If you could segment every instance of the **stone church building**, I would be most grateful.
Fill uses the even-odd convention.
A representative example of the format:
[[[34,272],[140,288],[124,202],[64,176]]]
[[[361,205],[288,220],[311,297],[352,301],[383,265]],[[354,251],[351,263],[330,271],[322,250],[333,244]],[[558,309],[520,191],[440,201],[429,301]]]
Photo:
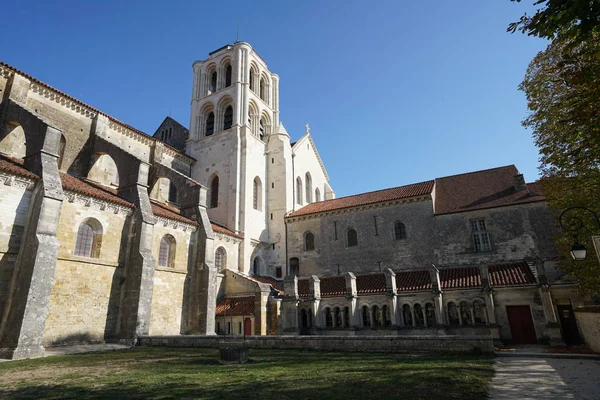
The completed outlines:
[[[309,130],[294,143],[279,119],[279,78],[249,44],[240,42],[212,51],[206,60],[194,63],[189,129],[168,116],[152,137],[2,62],[0,67],[0,358],[23,358],[43,355],[44,346],[68,343],[115,341],[134,343],[139,335],[216,334],[243,335],[290,334],[355,335],[490,334],[498,340],[517,343],[579,341],[571,309],[588,301],[576,295],[575,286],[554,267],[559,256],[552,240],[553,226],[539,183],[526,183],[515,166],[505,166],[337,199]]]

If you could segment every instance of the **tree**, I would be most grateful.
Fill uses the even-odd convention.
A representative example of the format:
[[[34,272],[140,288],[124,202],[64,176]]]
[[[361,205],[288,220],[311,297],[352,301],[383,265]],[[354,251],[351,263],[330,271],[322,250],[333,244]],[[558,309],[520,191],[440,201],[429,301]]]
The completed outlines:
[[[526,93],[530,115],[523,121],[523,125],[532,130],[535,143],[540,151],[542,181],[550,209],[558,216],[561,211],[571,206],[584,206],[598,213],[600,209],[600,33],[591,33],[585,41],[567,34],[561,34],[543,51],[532,60],[520,88]],[[578,240],[590,250],[586,262],[576,262],[567,257],[561,261],[561,268],[580,280],[583,290],[600,293],[600,267],[594,253],[590,235],[600,235],[600,230],[591,214],[582,213],[578,215],[585,225],[578,233]],[[557,240],[562,253],[566,255],[573,243],[573,236],[564,232]]]
[[[600,2],[597,0],[534,0],[534,6],[542,5],[544,7],[537,9],[533,17],[525,14],[521,17],[519,21],[511,23],[506,30],[514,33],[517,29],[526,34],[543,38],[553,39],[559,35],[584,38],[591,34],[600,32]],[[521,0],[509,0],[513,2],[521,2]]]

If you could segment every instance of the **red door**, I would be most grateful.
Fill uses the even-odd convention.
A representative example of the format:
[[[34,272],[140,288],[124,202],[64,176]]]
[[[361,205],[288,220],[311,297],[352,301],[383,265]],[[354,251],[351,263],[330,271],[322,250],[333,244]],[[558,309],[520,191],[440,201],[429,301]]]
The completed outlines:
[[[522,306],[508,306],[506,307],[512,337],[511,344],[537,344],[537,339],[531,313],[530,307],[527,304]]]
[[[252,322],[250,318],[245,318],[244,321],[244,335],[247,336],[248,336],[252,335]]]

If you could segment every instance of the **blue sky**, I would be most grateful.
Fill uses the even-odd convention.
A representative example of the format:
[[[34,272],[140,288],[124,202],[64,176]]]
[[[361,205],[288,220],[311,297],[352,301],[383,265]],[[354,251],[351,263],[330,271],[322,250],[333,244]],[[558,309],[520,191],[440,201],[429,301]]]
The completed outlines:
[[[525,95],[517,89],[530,60],[547,45],[543,40],[505,32],[507,26],[531,6],[502,0],[338,1],[275,1],[253,2],[232,0],[227,2],[180,1],[15,1],[3,5],[3,44],[0,59],[77,98],[151,135],[167,114],[188,126],[193,61],[206,58],[209,52],[236,40],[236,19],[239,23],[239,39],[250,43],[280,78],[280,118],[294,141],[303,134],[307,122],[338,196],[402,185],[449,175],[515,163],[529,182],[538,178],[538,153],[528,132],[519,123],[527,114]]]

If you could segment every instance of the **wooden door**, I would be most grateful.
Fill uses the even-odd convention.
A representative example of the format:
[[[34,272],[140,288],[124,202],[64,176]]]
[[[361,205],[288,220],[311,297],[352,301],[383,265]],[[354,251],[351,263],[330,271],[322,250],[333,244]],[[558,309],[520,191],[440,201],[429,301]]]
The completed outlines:
[[[244,335],[247,336],[251,336],[252,334],[252,320],[249,318],[245,318],[244,321]]]
[[[570,305],[558,305],[557,308],[563,336],[566,345],[576,345],[581,344],[581,338],[580,338],[574,313],[572,306]]]
[[[520,306],[506,306],[512,339],[511,344],[537,344],[537,338],[533,322],[531,311],[529,305],[524,305]]]

